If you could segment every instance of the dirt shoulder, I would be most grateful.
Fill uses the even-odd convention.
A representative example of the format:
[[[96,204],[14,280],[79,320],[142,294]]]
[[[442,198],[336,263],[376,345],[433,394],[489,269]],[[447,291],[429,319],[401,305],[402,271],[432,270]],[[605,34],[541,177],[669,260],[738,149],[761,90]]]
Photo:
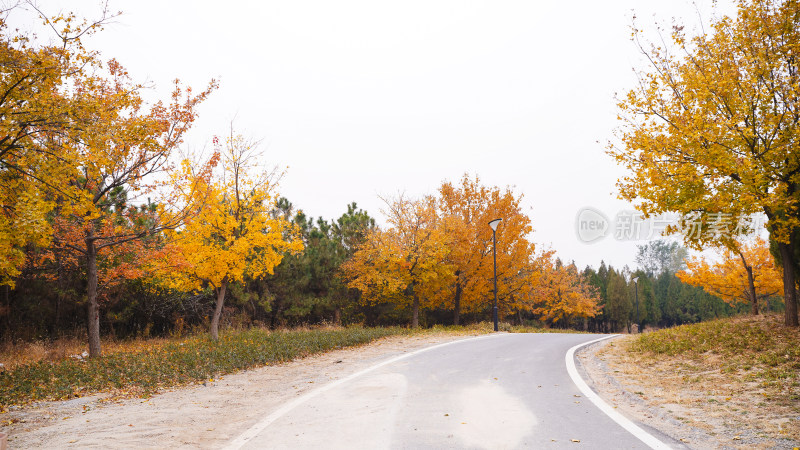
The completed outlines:
[[[9,433],[9,448],[82,448],[91,447],[138,448],[218,448],[246,430],[258,419],[290,400],[328,382],[344,377],[386,359],[433,344],[468,338],[464,336],[442,333],[411,336],[396,336],[384,338],[367,345],[334,351],[297,360],[288,363],[248,370],[225,376],[208,383],[166,391],[147,399],[114,399],[113,394],[101,394],[60,402],[45,402],[11,409],[0,416],[2,431]]]
[[[698,371],[680,359],[638,360],[626,350],[633,336],[623,337],[602,341],[582,349],[577,356],[587,383],[608,403],[619,410],[623,415],[681,441],[690,448],[797,448],[800,444],[796,437],[800,434],[800,415],[792,409],[780,408],[765,404],[762,391],[731,375],[712,370]]]

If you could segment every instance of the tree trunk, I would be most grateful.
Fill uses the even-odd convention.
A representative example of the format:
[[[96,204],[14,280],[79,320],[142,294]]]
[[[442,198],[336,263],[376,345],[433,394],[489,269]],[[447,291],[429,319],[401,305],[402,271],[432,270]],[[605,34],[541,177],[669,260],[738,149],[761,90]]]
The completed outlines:
[[[795,264],[793,250],[790,244],[779,242],[778,245],[781,256],[783,268],[784,297],[785,307],[785,326],[798,327],[798,316],[796,290],[796,283],[794,270]]]
[[[97,296],[98,279],[97,268],[97,252],[92,232],[90,235],[85,239],[86,247],[87,274],[88,326],[89,356],[93,358],[101,356],[100,328],[99,315],[99,306]]]
[[[413,285],[412,288],[412,293],[414,296],[414,303],[411,307],[411,328],[419,328],[419,297],[416,292],[413,292]]]
[[[212,340],[218,340],[218,336],[219,324],[224,304],[224,302],[227,286],[227,277],[222,281],[220,286],[217,291],[218,291],[216,305],[214,313],[211,324],[210,334]]]
[[[273,301],[271,306],[270,323],[270,329],[274,330],[277,326],[277,321],[278,315],[282,307],[282,301],[276,296]]]
[[[755,315],[759,315],[758,298],[756,292],[752,270],[751,266],[745,266],[748,274],[748,294],[751,300],[751,314],[755,316]]]
[[[460,321],[461,300],[463,288],[459,279],[456,282],[456,286],[454,302],[454,325],[459,325]]]
[[[4,287],[4,299],[5,315],[4,319],[5,325],[5,332],[4,337],[9,338],[11,335],[11,319],[10,321],[11,313],[10,290],[10,286],[6,284]]]
[[[336,307],[334,311],[334,317],[333,321],[336,326],[341,326],[341,309],[340,307]]]
[[[754,283],[754,278],[753,273],[752,266],[748,264],[743,254],[744,253],[739,252],[739,255],[746,270],[748,277],[748,296],[751,302],[751,315],[759,315],[758,304],[758,300]]]

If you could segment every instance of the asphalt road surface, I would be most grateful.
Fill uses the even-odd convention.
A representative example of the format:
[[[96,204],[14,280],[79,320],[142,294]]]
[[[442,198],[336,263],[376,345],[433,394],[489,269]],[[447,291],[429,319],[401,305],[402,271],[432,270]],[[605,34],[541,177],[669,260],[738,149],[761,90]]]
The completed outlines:
[[[440,345],[350,377],[284,407],[273,413],[232,444],[232,448],[343,449],[424,449],[457,448],[461,449],[572,448],[627,449],[650,448],[642,440],[621,426],[588,399],[570,378],[565,362],[565,354],[573,346],[596,339],[600,335],[558,334],[500,334]],[[657,436],[664,442],[671,442],[667,437]]]

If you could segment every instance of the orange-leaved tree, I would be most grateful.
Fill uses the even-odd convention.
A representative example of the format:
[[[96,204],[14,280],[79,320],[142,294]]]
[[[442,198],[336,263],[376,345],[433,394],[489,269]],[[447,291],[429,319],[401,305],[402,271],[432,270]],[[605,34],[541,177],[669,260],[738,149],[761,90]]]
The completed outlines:
[[[99,326],[98,279],[98,263],[111,248],[139,240],[143,241],[160,232],[180,226],[192,210],[191,205],[178,202],[177,194],[165,180],[173,168],[174,153],[196,116],[196,108],[217,85],[213,82],[201,94],[193,95],[191,89],[183,90],[177,82],[169,105],[158,102],[147,110],[138,92],[142,86],[131,83],[125,70],[113,60],[107,64],[109,79],[95,76],[86,79],[84,84],[75,87],[76,95],[83,98],[82,103],[94,105],[92,127],[71,130],[68,136],[49,136],[49,146],[68,148],[76,164],[69,176],[67,186],[57,194],[54,212],[61,231],[55,234],[52,246],[56,251],[75,252],[84,263],[87,282],[89,353],[92,357],[101,355]],[[204,187],[203,179],[185,180],[191,191]],[[196,173],[206,175],[216,161],[210,159]],[[153,210],[145,217],[141,216],[141,204]],[[120,203],[119,194],[124,191],[127,199]]]
[[[0,65],[2,72],[0,79],[0,283],[14,287],[14,279],[25,259],[26,245],[46,246],[50,242],[52,230],[48,218],[55,205],[54,197],[65,191],[74,171],[79,165],[72,147],[60,143],[70,140],[74,131],[93,127],[95,114],[100,103],[78,93],[77,89],[89,82],[92,73],[100,68],[96,56],[82,48],[80,38],[97,30],[110,17],[105,11],[99,20],[93,22],[79,21],[72,13],[51,18],[41,15],[57,35],[57,44],[37,45],[34,38],[15,29],[9,29],[7,22],[8,15],[19,12],[18,7],[3,8],[0,18]]]
[[[565,322],[575,318],[586,318],[593,317],[600,312],[600,294],[577,269],[574,264],[564,265],[552,258],[552,252],[547,252],[536,259],[536,265],[539,270],[538,278],[531,288],[527,298],[529,309],[547,323],[554,324],[560,321]]]
[[[350,288],[359,289],[363,302],[373,304],[390,302],[406,308],[410,307],[412,313],[411,326],[418,327],[420,308],[434,306],[441,290],[452,283],[453,277],[452,267],[445,261],[449,250],[447,237],[440,226],[436,211],[436,202],[432,196],[417,200],[410,200],[401,196],[397,199],[386,200],[388,229],[374,229],[368,232],[364,241],[349,260],[342,265],[342,272]]]
[[[171,239],[158,263],[158,278],[167,286],[188,290],[198,290],[209,285],[215,290],[216,302],[210,328],[211,339],[218,339],[219,325],[228,286],[232,283],[258,279],[273,272],[285,253],[302,251],[303,245],[294,226],[279,214],[275,214],[275,172],[265,170],[258,163],[259,154],[255,143],[231,132],[221,152],[221,167],[217,168],[207,186],[204,203],[199,212],[188,220],[183,228],[170,234]],[[191,196],[197,189],[187,189],[187,195]]]
[[[771,254],[769,244],[766,240],[759,238],[748,244],[740,244],[736,251],[722,251],[722,260],[715,262],[711,262],[704,258],[695,257],[688,261],[686,269],[677,273],[676,276],[685,283],[701,287],[707,292],[722,299],[727,303],[733,305],[738,302],[749,303],[751,307],[751,313],[756,316],[759,312],[758,301],[762,299],[779,294],[782,289],[782,275],[779,267],[775,265]]]
[[[447,294],[452,300],[454,315],[454,323],[458,325],[460,313],[477,311],[487,307],[493,294],[493,275],[492,230],[487,223],[498,218],[503,220],[497,229],[498,309],[505,314],[515,313],[513,303],[520,300],[535,271],[530,263],[535,247],[527,238],[532,231],[530,218],[523,212],[520,204],[522,197],[511,190],[482,185],[477,175],[473,178],[465,174],[458,184],[444,182],[440,188],[438,206],[441,223],[450,250],[446,260],[454,271],[455,281]],[[443,305],[450,302],[442,298]]]

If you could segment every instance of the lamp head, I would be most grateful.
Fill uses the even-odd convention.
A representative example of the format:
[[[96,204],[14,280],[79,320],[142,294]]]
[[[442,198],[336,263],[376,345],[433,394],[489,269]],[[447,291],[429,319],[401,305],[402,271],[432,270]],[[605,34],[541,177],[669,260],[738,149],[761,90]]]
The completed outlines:
[[[632,278],[632,280],[633,282],[638,284],[638,278],[640,277],[636,277]]]
[[[488,223],[490,227],[491,227],[493,231],[497,231],[496,230],[499,224],[503,219],[499,218],[493,220]]]

